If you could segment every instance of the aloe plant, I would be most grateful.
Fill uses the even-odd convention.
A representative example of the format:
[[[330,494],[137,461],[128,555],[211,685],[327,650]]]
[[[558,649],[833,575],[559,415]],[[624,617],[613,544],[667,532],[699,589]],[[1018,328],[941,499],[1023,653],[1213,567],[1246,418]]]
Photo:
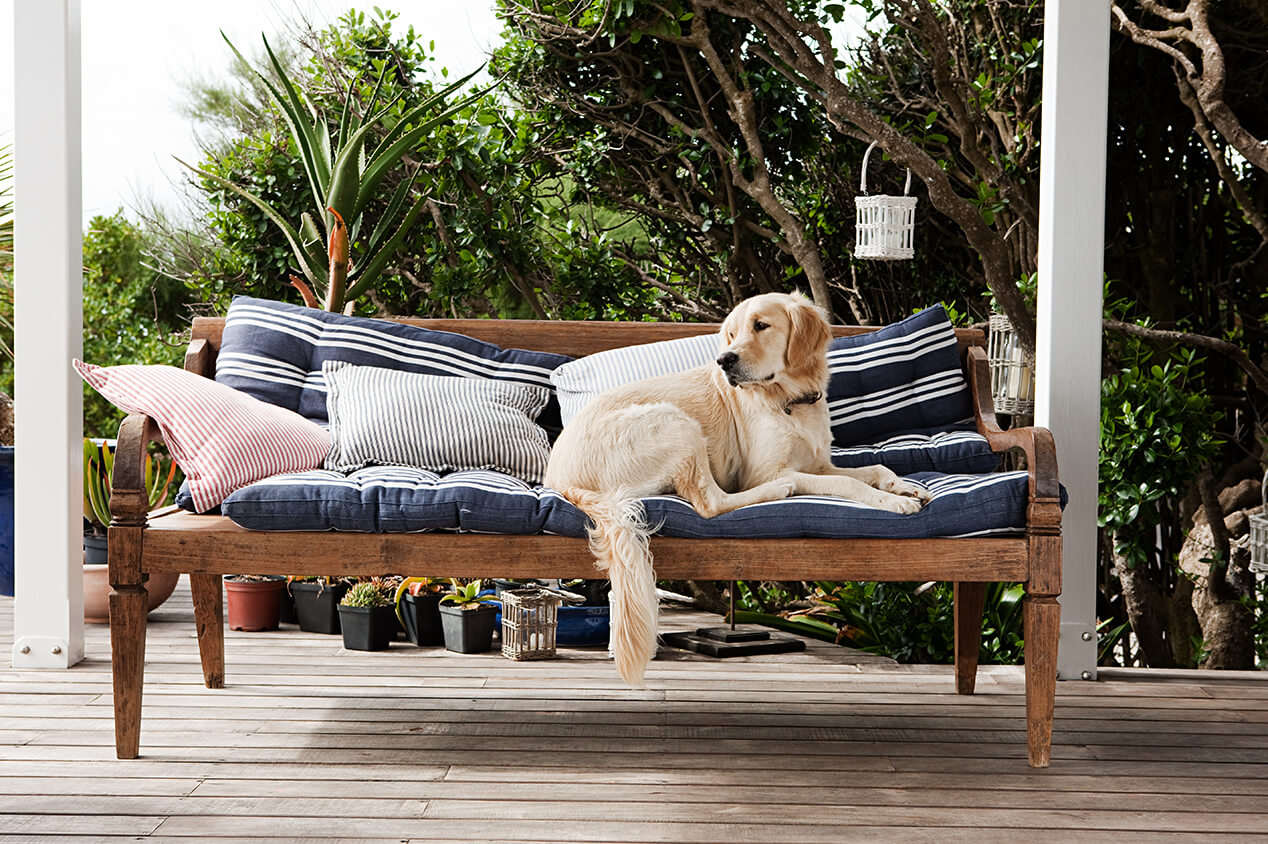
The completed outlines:
[[[111,522],[109,503],[113,475],[114,453],[108,444],[85,438],[83,442],[84,492],[84,515],[93,526],[94,532],[101,533]],[[162,471],[161,461],[147,453],[145,461],[144,481],[150,509],[154,509],[164,501],[174,476],[176,467],[174,463],[170,463],[165,477]]]
[[[276,81],[259,69],[252,68],[284,116],[312,192],[315,213],[304,212],[297,224],[287,219],[262,198],[227,179],[181,161],[184,166],[253,203],[285,234],[304,278],[291,275],[291,284],[301,291],[307,304],[337,313],[372,288],[426,207],[426,198],[416,198],[393,231],[393,225],[407,205],[419,166],[395,188],[381,217],[370,228],[364,215],[384,180],[427,133],[486,92],[478,91],[452,105],[445,104],[450,94],[468,82],[480,69],[439,90],[400,116],[380,138],[372,130],[384,124],[399,96],[380,106],[379,99],[390,63],[384,63],[369,100],[364,104],[365,117],[357,113],[355,92],[360,76],[351,80],[338,121],[329,121],[289,78],[266,38],[265,50]],[[225,41],[244,65],[251,66],[223,32]],[[351,261],[351,246],[358,247],[358,260]],[[317,225],[322,222],[325,240]]]
[[[440,599],[440,603],[452,603],[463,611],[481,609],[484,604],[495,604],[499,603],[498,599],[491,595],[479,595],[482,588],[482,580],[477,580],[464,585],[455,580],[451,580],[454,592],[445,595]]]

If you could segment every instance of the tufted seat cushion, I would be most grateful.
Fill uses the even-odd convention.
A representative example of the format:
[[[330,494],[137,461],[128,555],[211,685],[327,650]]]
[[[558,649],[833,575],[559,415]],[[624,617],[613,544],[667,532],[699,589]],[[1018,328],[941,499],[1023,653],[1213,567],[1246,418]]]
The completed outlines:
[[[273,476],[232,493],[223,503],[222,512],[238,525],[254,530],[398,532],[449,530],[511,534],[548,533],[584,537],[587,517],[555,492],[493,471],[473,470],[440,475],[424,470],[401,467],[370,467],[346,475],[324,470]],[[925,472],[909,477],[929,489],[933,498],[918,514],[900,515],[833,497],[802,496],[747,507],[710,519],[701,518],[686,501],[674,495],[644,498],[648,520],[668,536],[699,538],[735,537],[926,538],[1018,533],[1023,529],[1028,496],[1028,480],[1025,471],[980,475],[950,475]]]

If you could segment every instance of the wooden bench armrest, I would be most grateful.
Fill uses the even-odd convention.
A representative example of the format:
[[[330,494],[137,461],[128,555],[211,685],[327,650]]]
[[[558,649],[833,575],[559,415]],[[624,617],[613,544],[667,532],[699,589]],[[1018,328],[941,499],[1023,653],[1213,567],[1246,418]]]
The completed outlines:
[[[986,350],[979,346],[968,349],[966,360],[978,431],[987,439],[993,451],[1000,452],[1015,448],[1024,451],[1029,477],[1029,498],[1026,521],[1026,533],[1032,540],[1049,539],[1059,543],[1062,517],[1055,442],[1050,430],[1042,427],[1027,427],[1005,430],[1000,429],[994,410],[989,365]],[[1061,559],[1059,552],[1033,555],[1028,591],[1043,595],[1059,595],[1061,591]]]
[[[121,526],[136,526],[145,525],[149,508],[149,498],[145,483],[145,461],[149,442],[163,443],[162,437],[156,422],[153,418],[141,413],[134,413],[126,417],[120,425],[115,452],[110,501],[112,525]]]

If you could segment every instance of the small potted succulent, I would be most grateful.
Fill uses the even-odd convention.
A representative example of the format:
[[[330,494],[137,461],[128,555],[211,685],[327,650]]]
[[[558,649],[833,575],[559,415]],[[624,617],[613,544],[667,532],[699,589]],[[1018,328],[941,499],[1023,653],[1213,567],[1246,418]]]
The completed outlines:
[[[447,650],[465,654],[486,652],[492,649],[492,637],[497,617],[497,599],[492,595],[481,595],[482,581],[477,580],[462,586],[455,579],[453,592],[442,597],[439,604],[445,646]]]
[[[437,579],[426,577],[410,577],[403,579],[395,591],[395,602],[396,614],[408,640],[418,646],[441,645],[444,640],[438,603],[448,590],[448,584]]]
[[[281,614],[282,600],[286,590],[286,579],[277,575],[233,575],[225,578],[227,620],[229,629],[255,632],[278,629]]]
[[[340,617],[337,607],[349,588],[348,582],[342,578],[292,576],[287,578],[287,588],[294,600],[297,620],[301,631],[331,634],[341,633]]]
[[[376,579],[357,582],[348,589],[338,605],[344,647],[350,650],[375,651],[387,649],[396,632],[396,622],[394,609],[380,582]]]

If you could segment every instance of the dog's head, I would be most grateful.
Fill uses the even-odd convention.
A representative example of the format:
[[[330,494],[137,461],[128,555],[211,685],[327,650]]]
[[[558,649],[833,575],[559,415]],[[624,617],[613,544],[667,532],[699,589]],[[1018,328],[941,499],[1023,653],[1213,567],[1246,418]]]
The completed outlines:
[[[793,396],[824,389],[827,381],[826,348],[831,339],[829,324],[822,311],[803,295],[772,293],[754,297],[741,302],[726,318],[720,332],[723,348],[717,362],[728,382],[737,387],[768,386],[781,389]]]

